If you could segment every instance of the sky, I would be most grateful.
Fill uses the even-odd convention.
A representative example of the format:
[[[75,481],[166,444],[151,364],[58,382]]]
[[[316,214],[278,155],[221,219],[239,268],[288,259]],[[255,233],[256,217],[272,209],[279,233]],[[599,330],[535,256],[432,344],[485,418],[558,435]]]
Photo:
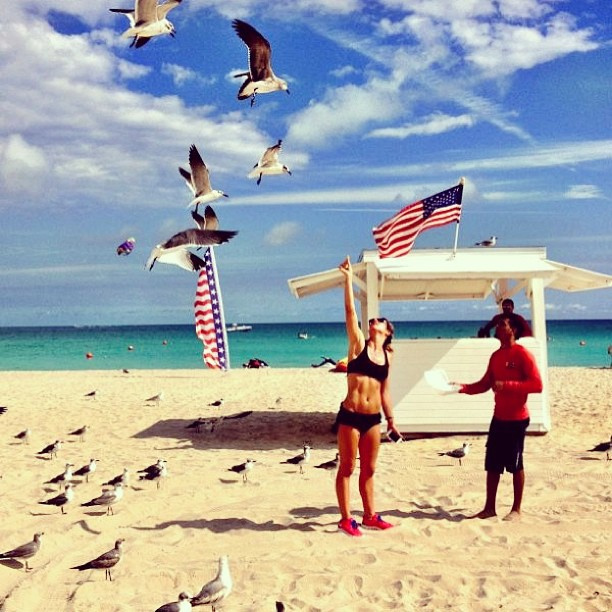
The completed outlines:
[[[187,164],[189,146],[195,143],[210,171],[212,186],[230,195],[213,203],[222,228],[240,232],[232,241],[214,249],[227,322],[295,322],[343,320],[342,293],[336,290],[298,300],[289,291],[287,279],[336,267],[347,254],[356,262],[364,249],[375,249],[371,229],[404,206],[466,180],[458,246],[465,249],[494,234],[503,247],[543,246],[552,260],[612,275],[612,103],[611,6],[608,0],[300,0],[185,0],[168,14],[177,36],[159,36],[137,50],[123,34],[129,21],[109,8],[132,8],[131,0],[21,0],[0,3],[0,240],[0,326],[164,324],[192,323],[196,275],[169,264],[143,268],[152,247],[193,224],[188,207],[191,195],[176,169]],[[247,69],[247,50],[230,25],[234,17],[249,22],[271,42],[273,71],[288,82],[290,91],[258,95],[254,105],[236,98],[241,79],[233,76]],[[399,320],[489,319],[497,307],[491,299],[473,302],[414,302],[383,304],[381,313]],[[576,293],[546,292],[547,317],[555,319],[612,317],[612,293],[609,289]],[[283,139],[281,158],[293,175],[264,176],[259,186],[246,176],[267,147]],[[455,224],[422,232],[414,248],[452,248]],[[132,235],[137,245],[129,257],[117,257],[116,246]],[[514,297],[519,313],[528,304],[524,294]]]

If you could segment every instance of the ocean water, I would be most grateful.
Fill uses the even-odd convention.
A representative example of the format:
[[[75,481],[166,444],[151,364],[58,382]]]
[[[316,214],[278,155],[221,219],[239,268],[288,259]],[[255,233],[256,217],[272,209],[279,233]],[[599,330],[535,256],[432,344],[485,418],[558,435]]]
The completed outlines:
[[[93,370],[134,369],[204,369],[201,342],[196,338],[193,325],[167,325],[161,326],[26,327],[0,328],[0,370]],[[231,367],[239,368],[251,358],[257,357],[266,361],[271,367],[298,368],[321,362],[322,355],[338,359],[346,354],[346,337],[343,323],[307,323],[301,324],[253,324],[253,331],[228,333]],[[612,345],[612,320],[552,320],[547,322],[549,366],[575,366],[606,367],[610,365],[608,347]],[[444,321],[440,322],[394,322],[397,338],[448,338],[473,337],[482,322],[470,321]],[[307,340],[297,337],[300,332],[307,333]],[[87,353],[94,355],[90,360],[85,357]]]

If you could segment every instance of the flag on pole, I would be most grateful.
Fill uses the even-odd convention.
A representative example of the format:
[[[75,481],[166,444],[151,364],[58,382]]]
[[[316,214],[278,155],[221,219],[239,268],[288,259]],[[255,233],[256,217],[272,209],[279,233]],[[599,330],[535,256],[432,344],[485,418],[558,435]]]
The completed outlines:
[[[205,264],[198,272],[198,280],[194,305],[195,315],[195,328],[197,337],[203,342],[203,358],[205,363],[209,368],[226,370],[230,368],[228,346],[220,288],[218,281],[214,255],[212,247],[207,247],[202,258]]]
[[[416,237],[424,230],[444,225],[455,221],[459,223],[460,218],[463,187],[463,183],[419,201],[415,202],[407,206],[372,230],[381,258],[398,257],[408,254],[413,247]]]

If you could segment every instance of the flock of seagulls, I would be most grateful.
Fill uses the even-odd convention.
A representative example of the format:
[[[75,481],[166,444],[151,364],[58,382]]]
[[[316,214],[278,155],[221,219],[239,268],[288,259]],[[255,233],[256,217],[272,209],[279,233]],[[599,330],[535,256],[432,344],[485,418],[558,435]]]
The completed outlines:
[[[196,206],[196,211],[191,213],[198,230],[183,230],[154,246],[144,267],[150,271],[157,262],[174,265],[192,272],[201,270],[204,265],[203,260],[190,250],[223,244],[232,239],[238,231],[219,230],[218,218],[209,205],[203,218],[197,211],[197,205],[209,203],[229,195],[220,190],[212,188],[208,168],[196,146],[192,144],[189,150],[189,170],[179,166],[179,172],[193,196],[187,207]],[[274,73],[271,63],[271,46],[268,40],[253,26],[239,19],[234,19],[231,26],[247,48],[248,70],[233,76],[244,79],[236,96],[240,100],[248,99],[253,107],[257,95],[279,91],[289,92],[287,82]],[[123,32],[123,37],[132,38],[131,47],[141,48],[154,37],[167,34],[174,37],[176,29],[168,17],[169,12],[178,6],[182,0],[168,0],[160,3],[156,0],[135,0],[134,8],[112,8],[111,12],[124,15],[129,20],[129,28]],[[247,176],[256,179],[259,186],[263,175],[291,174],[289,168],[278,160],[282,142],[279,138],[276,144],[267,148]]]

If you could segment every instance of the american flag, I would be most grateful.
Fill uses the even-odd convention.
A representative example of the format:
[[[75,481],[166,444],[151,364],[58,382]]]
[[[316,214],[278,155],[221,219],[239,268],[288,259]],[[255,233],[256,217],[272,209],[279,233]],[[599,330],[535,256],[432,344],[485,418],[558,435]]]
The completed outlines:
[[[194,305],[195,315],[195,328],[197,337],[203,342],[203,359],[208,368],[229,370],[229,358],[227,338],[225,329],[223,309],[214,256],[212,247],[206,247],[203,258],[205,265],[198,273],[198,280]]]
[[[452,188],[411,204],[407,206],[372,230],[381,258],[398,257],[408,254],[412,248],[419,233],[427,229],[444,225],[454,221],[459,222],[460,218],[463,187],[463,182]]]

